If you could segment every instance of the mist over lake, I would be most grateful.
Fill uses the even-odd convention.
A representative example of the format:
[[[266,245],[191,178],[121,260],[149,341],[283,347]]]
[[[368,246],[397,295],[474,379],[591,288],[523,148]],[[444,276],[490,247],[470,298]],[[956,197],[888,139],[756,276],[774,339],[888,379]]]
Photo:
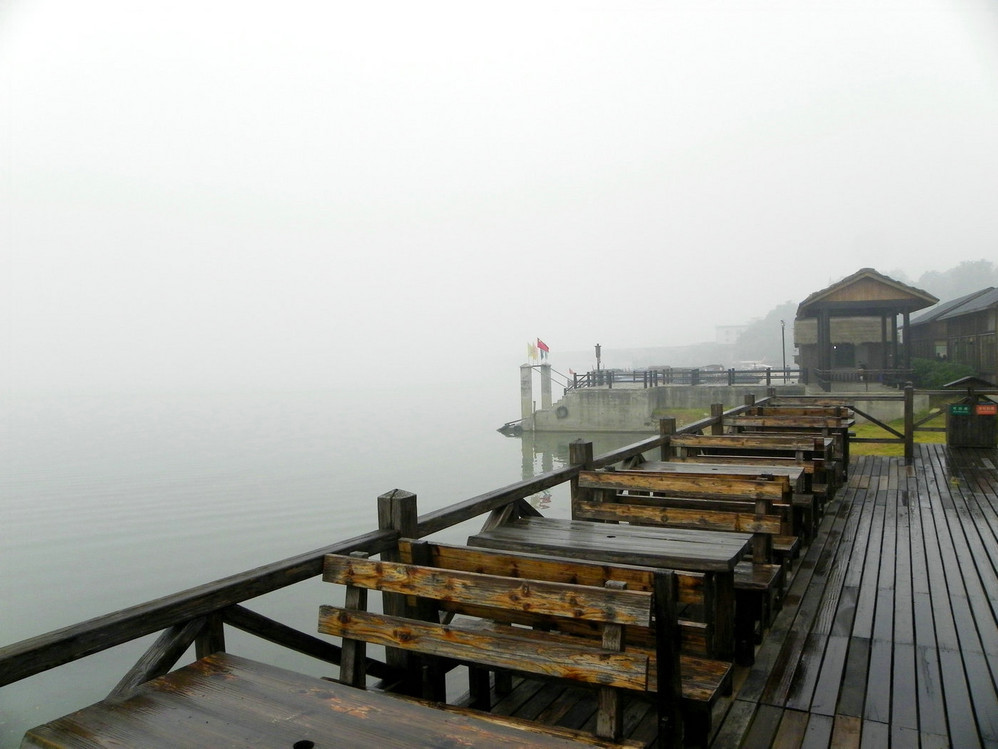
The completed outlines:
[[[561,465],[573,434],[521,439],[504,437],[494,430],[517,415],[517,369],[460,385],[372,386],[306,391],[168,391],[126,395],[104,393],[21,396],[7,405],[10,414],[0,454],[3,523],[0,529],[0,631],[5,644],[313,549],[377,528],[376,497],[397,487],[418,493],[421,514]],[[0,747],[17,746],[24,729],[104,697],[149,643],[147,638],[4,688],[0,695]],[[314,580],[249,602],[249,607],[307,632],[314,632],[318,607],[332,592]],[[226,635],[232,652],[266,653],[280,663],[323,676],[329,671],[321,664],[232,631]],[[570,514],[564,487],[545,503],[547,514]],[[482,524],[481,518],[440,536],[459,543]],[[609,435],[596,441],[600,451],[638,439],[634,436]]]

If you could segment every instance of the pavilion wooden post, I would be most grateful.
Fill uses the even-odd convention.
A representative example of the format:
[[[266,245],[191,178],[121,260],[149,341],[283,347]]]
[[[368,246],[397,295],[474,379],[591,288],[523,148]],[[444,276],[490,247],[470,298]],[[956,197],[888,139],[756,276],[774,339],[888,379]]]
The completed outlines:
[[[912,465],[913,461],[914,425],[914,389],[913,385],[910,381],[906,383],[904,390],[904,459],[905,465]]]

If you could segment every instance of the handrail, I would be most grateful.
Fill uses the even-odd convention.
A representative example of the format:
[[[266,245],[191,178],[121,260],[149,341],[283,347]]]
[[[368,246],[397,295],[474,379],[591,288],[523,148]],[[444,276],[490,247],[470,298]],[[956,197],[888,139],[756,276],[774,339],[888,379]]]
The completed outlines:
[[[40,635],[0,648],[0,687],[7,684],[195,618],[211,614],[232,605],[287,586],[321,574],[323,559],[327,553],[347,554],[359,550],[378,553],[393,546],[398,538],[397,532],[377,530],[309,552],[256,568]]]
[[[795,367],[780,368],[707,370],[698,368],[668,368],[640,370],[626,370],[604,369],[575,374],[572,381],[568,383],[566,390],[606,386],[612,388],[614,384],[627,383],[640,383],[646,388],[667,385],[763,385],[767,387],[780,382],[799,381],[803,371]]]

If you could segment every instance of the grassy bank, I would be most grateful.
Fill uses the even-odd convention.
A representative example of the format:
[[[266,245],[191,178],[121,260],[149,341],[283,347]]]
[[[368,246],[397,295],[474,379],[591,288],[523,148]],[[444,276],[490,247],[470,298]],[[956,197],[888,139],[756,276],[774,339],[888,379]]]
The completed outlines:
[[[903,444],[860,443],[853,441],[850,445],[850,455],[866,455],[903,456],[904,452]],[[866,422],[856,425],[852,430],[857,438],[881,438],[893,436],[875,424]],[[925,443],[945,443],[945,432],[930,432],[915,430],[914,442]],[[945,427],[945,416],[942,412],[920,427]],[[898,431],[904,433],[904,419],[898,419],[886,423]],[[928,415],[926,412],[914,415],[916,424]]]

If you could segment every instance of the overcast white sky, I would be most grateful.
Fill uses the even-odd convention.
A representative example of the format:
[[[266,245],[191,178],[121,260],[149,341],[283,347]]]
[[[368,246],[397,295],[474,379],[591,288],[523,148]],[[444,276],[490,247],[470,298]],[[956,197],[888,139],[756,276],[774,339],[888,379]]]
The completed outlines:
[[[714,338],[714,325],[742,323],[864,267],[918,275],[978,259],[998,260],[998,11],[991,1],[731,2],[285,2],[0,0],[0,177],[4,370],[13,384],[322,383],[349,367],[409,368],[419,373],[446,362],[516,369],[533,337],[559,350],[681,344]]]

